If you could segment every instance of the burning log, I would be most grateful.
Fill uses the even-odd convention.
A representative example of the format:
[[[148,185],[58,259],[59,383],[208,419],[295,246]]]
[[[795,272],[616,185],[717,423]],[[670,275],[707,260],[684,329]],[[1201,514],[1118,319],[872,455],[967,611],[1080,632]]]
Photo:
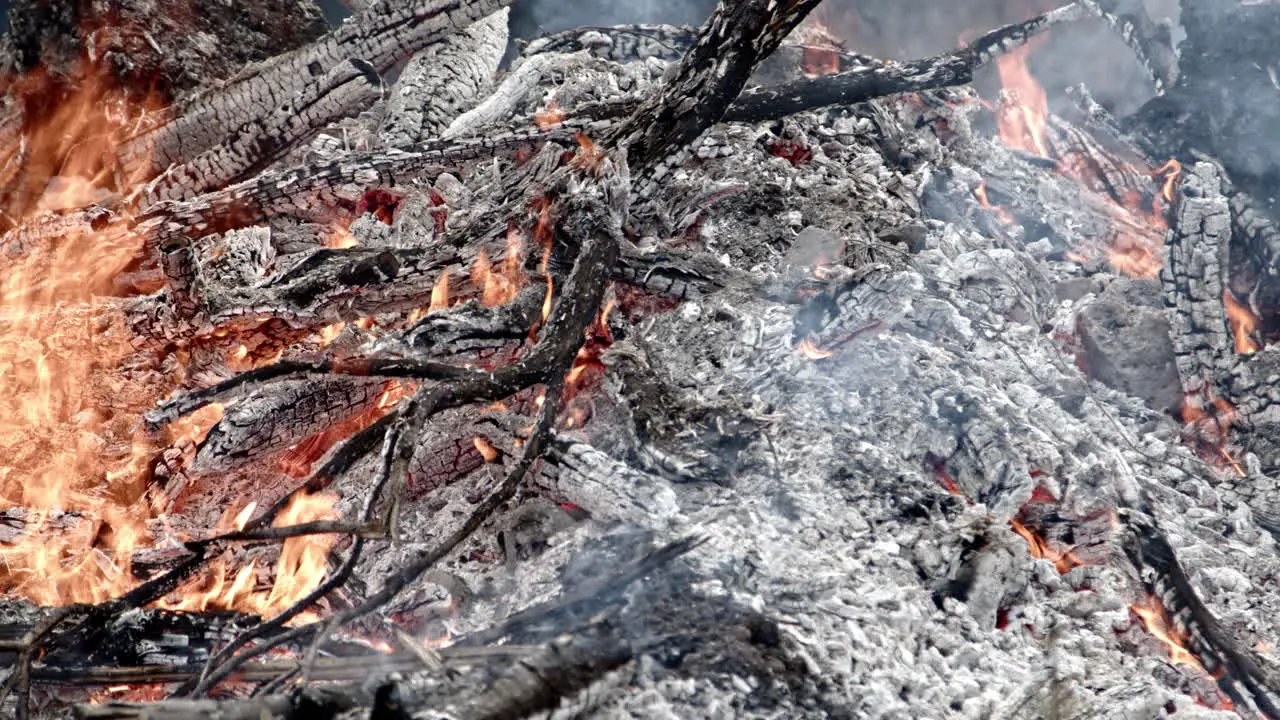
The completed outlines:
[[[1280,717],[1280,677],[1252,652],[1227,634],[1197,596],[1189,580],[1162,531],[1149,519],[1133,513],[1125,519],[1131,533],[1124,546],[1135,566],[1154,570],[1154,579],[1148,581],[1151,591],[1159,596],[1189,640],[1189,648],[1204,665],[1205,670],[1216,678],[1219,685],[1237,707],[1253,708],[1266,717]]]

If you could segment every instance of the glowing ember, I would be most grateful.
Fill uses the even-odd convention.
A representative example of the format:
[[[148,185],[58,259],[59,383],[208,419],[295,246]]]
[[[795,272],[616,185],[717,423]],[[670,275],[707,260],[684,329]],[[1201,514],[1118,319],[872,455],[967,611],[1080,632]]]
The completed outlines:
[[[487,463],[492,463],[498,460],[500,453],[488,440],[479,436],[473,437],[473,445]]]
[[[332,344],[346,326],[346,322],[339,322],[324,327],[319,331],[320,341],[320,347],[325,348]]]
[[[1186,637],[1174,627],[1160,601],[1153,596],[1148,596],[1143,602],[1132,605],[1131,609],[1142,621],[1147,631],[1165,644],[1174,665],[1187,665],[1204,673],[1205,669],[1198,659],[1186,649]]]
[[[1252,354],[1261,349],[1255,335],[1257,331],[1259,319],[1255,314],[1236,299],[1231,291],[1227,289],[1223,296],[1224,305],[1233,334],[1235,350],[1238,354]]]
[[[1017,520],[1010,520],[1010,524],[1013,530],[1028,542],[1029,552],[1033,558],[1048,560],[1060,574],[1065,574],[1073,568],[1087,564],[1079,558],[1070,550],[1062,551],[1052,548],[1046,540]]]
[[[815,340],[812,336],[808,336],[801,341],[798,347],[802,356],[809,360],[815,361],[833,357],[833,351],[818,348]]]

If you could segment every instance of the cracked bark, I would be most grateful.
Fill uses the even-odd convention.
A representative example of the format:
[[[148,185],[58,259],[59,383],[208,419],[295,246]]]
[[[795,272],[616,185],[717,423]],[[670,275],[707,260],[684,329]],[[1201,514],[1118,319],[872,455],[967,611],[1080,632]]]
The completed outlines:
[[[391,92],[387,105],[387,114],[380,130],[384,142],[391,147],[404,147],[440,137],[451,122],[478,103],[484,96],[506,48],[508,14],[505,9],[471,25],[461,32],[421,51],[411,58]]]
[[[174,163],[183,163],[223,141],[235,128],[251,124],[301,93],[305,88],[348,59],[359,58],[381,75],[399,58],[438,42],[508,5],[511,0],[415,0],[410,3],[381,0],[353,16],[345,23],[309,45],[245,69],[227,85],[180,108],[176,119],[125,144],[120,153],[127,167],[144,168],[155,174]]]

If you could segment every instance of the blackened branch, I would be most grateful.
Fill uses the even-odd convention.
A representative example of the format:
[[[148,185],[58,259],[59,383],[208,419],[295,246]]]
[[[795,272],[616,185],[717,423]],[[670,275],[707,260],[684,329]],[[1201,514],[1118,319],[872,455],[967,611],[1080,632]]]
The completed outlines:
[[[671,157],[686,149],[725,114],[757,67],[822,0],[722,0],[700,32],[697,42],[685,56],[675,77],[658,93],[644,101],[622,125],[603,139],[606,146],[626,146],[629,165],[637,178],[651,174]]]
[[[970,83],[976,69],[1025,44],[1032,38],[1058,24],[1076,21],[1088,16],[1088,11],[1077,2],[1024,21],[1004,26],[983,35],[964,48],[930,58],[900,63],[883,63],[855,68],[835,74],[803,79],[781,85],[755,88],[743,92],[725,113],[724,120],[752,122],[777,118],[789,114],[831,105],[849,105],[895,94],[919,92]]]

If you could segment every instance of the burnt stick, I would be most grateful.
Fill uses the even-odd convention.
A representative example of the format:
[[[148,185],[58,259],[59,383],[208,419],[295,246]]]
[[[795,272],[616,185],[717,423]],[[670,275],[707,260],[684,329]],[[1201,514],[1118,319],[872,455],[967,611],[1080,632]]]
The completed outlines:
[[[799,80],[779,86],[755,88],[744,91],[723,115],[729,121],[756,122],[829,105],[849,105],[895,94],[917,92],[970,83],[976,69],[1025,44],[1039,34],[1058,24],[1077,21],[1089,15],[1080,3],[1072,3],[1025,21],[1004,26],[977,38],[968,47],[931,58],[907,62],[859,67],[835,74]]]

